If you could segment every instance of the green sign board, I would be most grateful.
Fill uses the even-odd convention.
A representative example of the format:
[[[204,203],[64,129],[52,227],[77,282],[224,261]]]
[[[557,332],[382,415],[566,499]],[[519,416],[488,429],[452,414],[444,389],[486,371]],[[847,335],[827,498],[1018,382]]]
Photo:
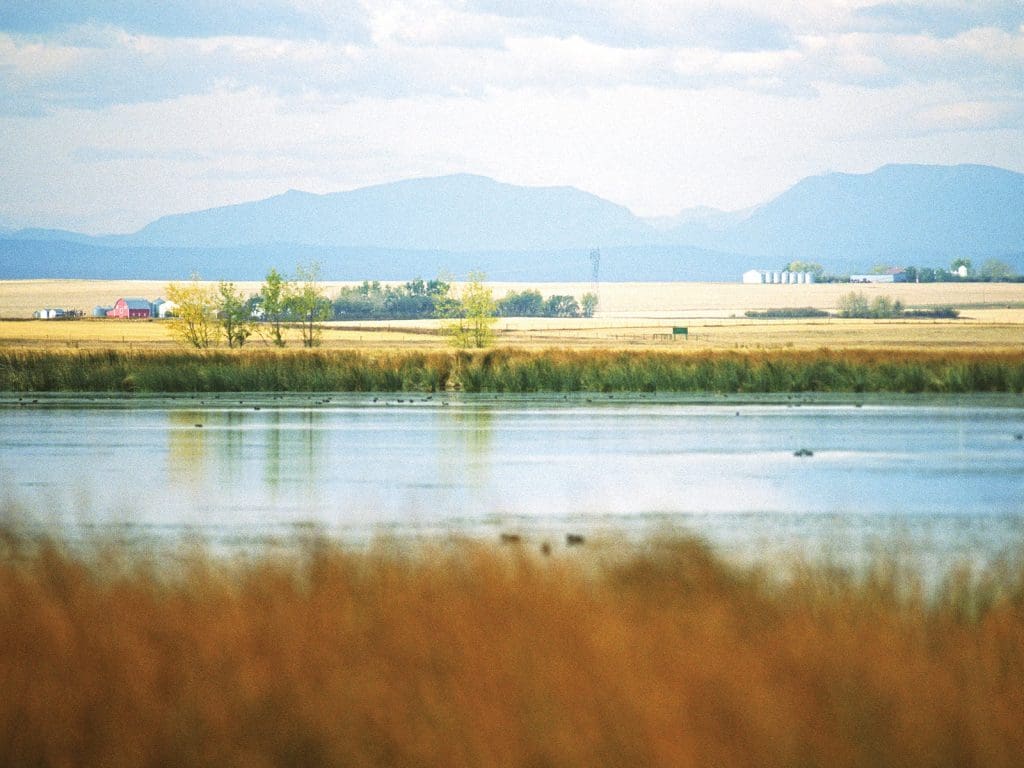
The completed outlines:
[[[673,335],[679,335],[688,336],[688,327],[673,327],[672,331]]]

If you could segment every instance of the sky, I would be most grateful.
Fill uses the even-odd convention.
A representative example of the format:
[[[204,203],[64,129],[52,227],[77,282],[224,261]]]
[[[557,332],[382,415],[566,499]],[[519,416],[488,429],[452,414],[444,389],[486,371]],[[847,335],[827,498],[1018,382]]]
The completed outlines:
[[[697,205],[732,211],[765,202],[806,176],[832,172],[865,173],[888,163],[989,164],[1024,172],[1024,4],[1017,0],[962,2],[803,0],[646,1],[352,0],[4,0],[0,5],[0,227],[58,227],[97,234],[130,232],[163,215],[261,199],[293,189],[323,194],[414,177],[470,172],[526,186],[573,186],[626,206],[640,216],[668,216]]]

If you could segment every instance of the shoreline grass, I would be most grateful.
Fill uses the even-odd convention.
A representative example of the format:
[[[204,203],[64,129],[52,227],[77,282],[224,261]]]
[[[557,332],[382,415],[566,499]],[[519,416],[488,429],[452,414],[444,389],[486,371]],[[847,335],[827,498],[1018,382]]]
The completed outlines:
[[[47,392],[370,392],[437,391],[453,387],[469,392],[703,392],[726,393],[824,392],[935,393],[1024,392],[1024,352],[833,350],[772,350],[741,352],[692,352],[547,349],[536,351],[513,348],[452,352],[317,350],[172,351],[58,350],[0,347],[0,391]]]
[[[935,597],[924,598],[913,574],[881,564],[860,577],[809,565],[780,580],[756,568],[726,565],[698,540],[658,536],[612,556],[579,552],[545,557],[518,547],[465,541],[376,546],[356,552],[312,535],[287,553],[218,558],[194,545],[163,557],[100,542],[90,549],[6,530],[0,536],[0,763],[7,765],[133,765],[704,766],[852,766],[1019,765],[1024,741],[1024,564],[973,575],[953,570]]]

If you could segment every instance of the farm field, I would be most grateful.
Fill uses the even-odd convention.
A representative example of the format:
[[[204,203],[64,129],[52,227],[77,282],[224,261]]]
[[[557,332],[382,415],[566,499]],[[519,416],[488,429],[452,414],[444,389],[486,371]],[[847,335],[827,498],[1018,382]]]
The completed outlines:
[[[556,346],[591,348],[649,347],[699,350],[796,348],[800,349],[873,347],[895,349],[899,348],[1005,350],[1024,350],[1024,310],[972,310],[959,320],[854,320],[832,319],[810,320],[678,319],[686,324],[689,336],[672,340],[672,320],[590,320],[570,321],[553,319],[499,320],[495,345],[540,348]],[[0,320],[0,346],[95,348],[119,347],[165,349],[179,348],[167,321],[127,321],[99,320],[55,321],[32,320],[26,321]],[[324,348],[351,349],[387,348],[436,350],[448,347],[437,321],[399,321],[388,323],[326,323],[321,343]],[[247,348],[269,347],[270,341],[257,335],[250,339]],[[290,329],[286,335],[292,347],[301,345],[298,329]]]
[[[536,347],[561,346],[598,347],[683,346],[696,349],[857,347],[1021,349],[1024,345],[1024,284],[950,283],[875,285],[826,284],[808,285],[745,285],[737,283],[612,283],[600,285],[600,309],[592,319],[500,319],[496,325],[497,344]],[[97,320],[63,321],[27,321],[34,310],[49,305],[88,312],[97,304],[110,305],[120,296],[141,296],[152,299],[166,294],[166,283],[158,281],[33,280],[0,282],[0,345],[160,348],[177,346],[166,322]],[[746,311],[810,306],[834,311],[841,297],[855,290],[869,297],[888,296],[912,307],[947,305],[964,308],[958,320],[846,320],[831,318],[791,320],[754,320],[743,317]],[[437,321],[411,321],[326,323],[322,344],[329,348],[443,348],[446,344]],[[496,298],[512,290],[537,289],[543,294],[581,295],[593,288],[585,283],[534,284],[491,283]],[[688,339],[671,340],[673,326],[687,327]],[[344,283],[324,282],[324,294],[332,297]],[[258,291],[258,282],[237,284],[246,294]],[[249,344],[264,347],[268,342],[256,335]],[[293,329],[290,343],[299,344],[299,332]]]
[[[909,306],[950,304],[954,306],[1024,304],[1024,283],[942,283],[873,285],[829,284],[795,285],[746,285],[739,283],[672,282],[668,283],[602,283],[599,288],[601,316],[635,317],[641,314],[671,317],[742,312],[748,310],[811,306],[826,310],[835,309],[840,297],[852,290],[861,291],[870,298],[877,295],[891,296]],[[0,281],[0,319],[29,318],[37,308],[52,306],[89,311],[96,305],[110,305],[120,296],[141,296],[151,300],[166,294],[167,281],[39,280]],[[535,289],[544,295],[569,294],[577,297],[594,290],[590,283],[529,283],[489,282],[495,297],[500,298],[508,292]],[[358,283],[325,281],[322,285],[326,296],[333,297],[341,287]],[[245,294],[257,293],[259,282],[237,282],[236,286]]]

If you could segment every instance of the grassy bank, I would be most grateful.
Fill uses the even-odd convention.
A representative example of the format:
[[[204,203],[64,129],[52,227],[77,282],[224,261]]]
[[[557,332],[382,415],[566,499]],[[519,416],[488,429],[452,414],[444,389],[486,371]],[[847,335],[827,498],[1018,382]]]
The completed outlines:
[[[783,580],[725,565],[698,542],[675,538],[648,541],[634,550],[542,556],[533,549],[465,542],[381,547],[355,553],[316,539],[284,555],[222,559],[192,548],[156,560],[109,545],[83,552],[6,532],[0,539],[0,759],[3,765],[72,765],[624,766],[855,766],[1020,765],[1024,741],[1024,566],[975,577],[953,573],[936,598],[923,599],[913,574],[882,566],[857,579],[829,569],[802,568]]]
[[[64,350],[0,348],[0,391],[52,391],[137,392],[436,391],[452,385],[470,392],[755,392],[924,392],[929,393],[1024,392],[1024,354],[1011,352],[833,351],[688,352],[506,349],[472,352],[386,352],[271,350],[197,352],[172,351]]]

